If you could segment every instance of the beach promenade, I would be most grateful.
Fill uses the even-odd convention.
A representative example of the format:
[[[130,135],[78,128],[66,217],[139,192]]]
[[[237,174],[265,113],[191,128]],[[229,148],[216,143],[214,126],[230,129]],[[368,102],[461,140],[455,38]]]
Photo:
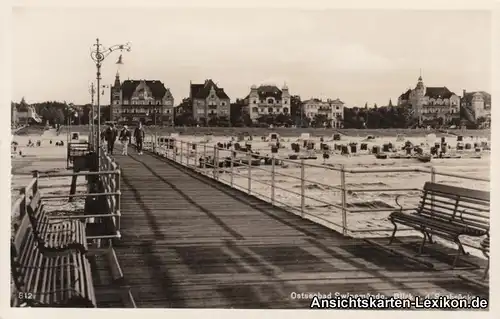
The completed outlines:
[[[132,151],[130,156],[115,155],[115,159],[121,170],[121,238],[113,245],[124,276],[122,287],[128,288],[138,307],[223,308],[307,308],[311,299],[300,298],[300,294],[313,293],[331,294],[412,295],[473,295],[488,298],[488,289],[480,288],[459,279],[457,275],[480,276],[481,270],[471,270],[460,264],[453,271],[449,264],[455,251],[437,245],[428,248],[420,258],[434,265],[432,269],[425,264],[379,248],[363,239],[347,237],[326,227],[314,223],[188,169],[168,160],[149,153],[139,156]],[[96,295],[99,307],[116,307],[115,298],[109,290],[96,284]],[[390,247],[417,251],[420,238],[411,237],[398,237],[399,241]],[[476,262],[485,263],[472,256],[465,257]],[[386,244],[387,238],[376,239]]]

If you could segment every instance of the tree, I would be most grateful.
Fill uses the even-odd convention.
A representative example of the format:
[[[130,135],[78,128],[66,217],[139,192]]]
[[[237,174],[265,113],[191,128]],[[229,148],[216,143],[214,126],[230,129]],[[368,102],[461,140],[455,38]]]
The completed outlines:
[[[291,125],[293,122],[290,115],[288,114],[281,113],[277,115],[275,119],[275,124],[280,125]]]
[[[368,104],[366,101],[365,104],[364,108],[367,109],[368,109]]]
[[[374,109],[377,109],[378,107],[376,103],[374,103]]]
[[[300,119],[305,117],[302,111],[302,104],[301,97],[298,95],[292,95],[290,99],[290,111],[292,122],[299,126],[301,126]]]
[[[328,119],[327,115],[321,114],[316,114],[312,120],[311,125],[314,127],[323,127],[329,122]]]
[[[391,98],[389,101],[388,107],[392,108],[393,107],[392,100]]]
[[[232,126],[239,126],[243,123],[242,116],[245,109],[243,108],[245,107],[243,99],[237,99],[235,103],[231,103],[230,106],[230,122]]]

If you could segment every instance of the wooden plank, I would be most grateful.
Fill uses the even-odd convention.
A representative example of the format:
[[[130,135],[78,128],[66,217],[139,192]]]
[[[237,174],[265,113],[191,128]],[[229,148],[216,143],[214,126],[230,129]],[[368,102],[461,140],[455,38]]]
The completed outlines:
[[[465,281],[484,288],[489,289],[489,284],[483,280],[473,278],[465,276],[466,275],[457,275],[457,277]]]

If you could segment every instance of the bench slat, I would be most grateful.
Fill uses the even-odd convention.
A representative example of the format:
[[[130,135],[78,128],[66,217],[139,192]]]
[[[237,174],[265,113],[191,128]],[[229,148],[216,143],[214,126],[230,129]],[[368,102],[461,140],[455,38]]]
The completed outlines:
[[[426,182],[424,186],[424,191],[431,191],[448,194],[454,194],[458,196],[466,198],[475,199],[488,202],[490,201],[490,194],[489,192],[471,189],[453,186],[443,184],[428,182]]]
[[[489,223],[490,196],[488,192],[434,183],[426,182],[423,191],[418,207],[415,212],[403,212],[402,210],[391,213],[389,218],[394,225],[394,230],[390,242],[393,240],[397,230],[397,224],[402,224],[423,232],[424,236],[420,249],[422,249],[426,241],[426,235],[435,235],[452,241],[458,244],[459,250],[452,265],[455,266],[459,256],[464,250],[459,238],[463,235],[478,237],[489,235],[490,221]],[[483,252],[486,252],[487,240],[482,242]]]

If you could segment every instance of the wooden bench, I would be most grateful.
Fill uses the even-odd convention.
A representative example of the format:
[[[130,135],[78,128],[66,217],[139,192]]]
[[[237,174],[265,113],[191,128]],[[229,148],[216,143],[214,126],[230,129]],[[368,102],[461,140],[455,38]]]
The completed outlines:
[[[389,244],[394,240],[397,229],[397,224],[407,225],[423,233],[423,237],[420,249],[421,254],[427,239],[433,244],[432,234],[442,238],[450,240],[457,244],[459,249],[453,263],[454,268],[461,254],[466,254],[459,236],[464,236],[481,237],[489,233],[489,218],[490,196],[488,192],[434,183],[426,182],[423,189],[418,208],[412,212],[404,212],[398,201],[398,196],[395,200],[401,209],[390,214],[389,219],[394,226],[394,230],[391,237]]]
[[[75,219],[58,221],[48,217],[41,201],[41,194],[38,190],[32,198],[30,203],[27,207],[27,213],[32,226],[33,236],[38,244],[38,248],[43,254],[54,253],[64,253],[70,250],[76,250],[85,255],[88,249],[86,234],[86,223]]]
[[[15,288],[12,306],[17,307],[27,306],[32,307],[96,307],[95,295],[92,281],[91,266],[86,256],[77,251],[72,251],[64,255],[56,256],[45,256],[38,247],[31,228],[25,225],[20,227],[25,229],[24,236],[17,236],[11,243],[11,273]]]

